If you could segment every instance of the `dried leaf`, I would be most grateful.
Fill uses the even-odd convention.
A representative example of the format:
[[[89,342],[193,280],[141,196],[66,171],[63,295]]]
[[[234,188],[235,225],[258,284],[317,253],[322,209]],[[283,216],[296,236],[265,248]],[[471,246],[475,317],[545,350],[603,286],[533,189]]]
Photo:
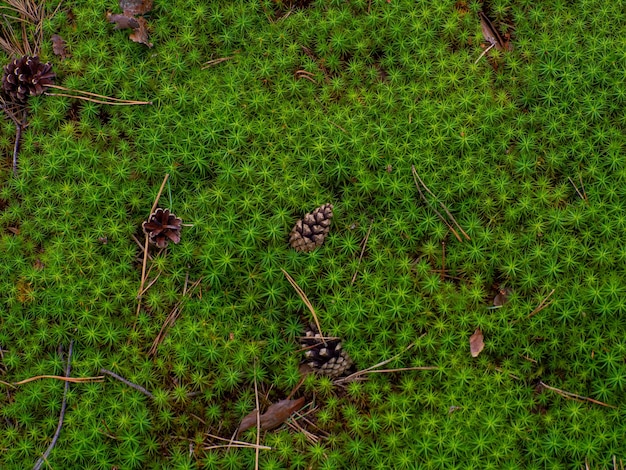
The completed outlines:
[[[304,406],[305,397],[302,397],[296,400],[285,399],[271,405],[264,414],[260,415],[260,426],[262,430],[270,430],[279,426],[289,419],[290,416]],[[237,433],[239,434],[255,426],[257,422],[256,417],[257,410],[255,410],[244,417],[238,429]]]
[[[53,53],[58,56],[63,60],[69,55],[66,50],[66,42],[57,34],[51,35],[51,40],[53,48]]]
[[[511,288],[506,288],[502,289],[498,289],[498,294],[494,297],[493,303],[493,306],[498,307],[500,307],[507,303],[509,299],[509,297],[512,293],[513,292]]]
[[[133,41],[137,43],[143,44],[149,47],[149,48],[153,47],[153,43],[149,42],[149,38],[147,28],[147,24],[146,20],[142,17],[135,19],[138,23],[138,27],[134,31],[129,37]],[[173,242],[177,243],[176,241]]]
[[[490,44],[495,46],[497,50],[502,50],[502,43],[498,33],[493,26],[490,21],[484,13],[479,12],[479,16],[481,25],[481,28],[485,41]]]
[[[470,338],[470,350],[472,357],[477,357],[484,348],[483,335],[480,329],[476,329]]]
[[[152,9],[153,4],[153,0],[120,0],[119,3],[120,8],[121,8],[126,16],[131,16],[142,15],[148,12]]]
[[[106,16],[107,20],[111,23],[114,23],[115,25],[114,29],[118,30],[125,29],[135,29],[140,27],[139,23],[137,19],[131,16],[127,16],[124,14],[113,14],[107,11]]]

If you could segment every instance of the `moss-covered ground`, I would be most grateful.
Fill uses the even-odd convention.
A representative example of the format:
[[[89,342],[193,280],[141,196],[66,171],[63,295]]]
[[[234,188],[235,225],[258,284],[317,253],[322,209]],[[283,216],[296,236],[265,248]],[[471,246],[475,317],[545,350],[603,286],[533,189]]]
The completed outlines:
[[[206,433],[229,439],[243,417],[255,409],[255,380],[262,408],[287,396],[300,379],[301,352],[298,340],[312,317],[281,271],[288,271],[313,303],[325,335],[340,337],[359,370],[400,354],[384,368],[433,366],[437,369],[370,374],[368,380],[341,386],[322,376],[309,376],[295,396],[307,398],[297,429],[284,426],[260,434],[259,466],[264,469],[518,469],[615,468],[626,459],[626,111],[626,16],[622,2],[610,0],[459,0],[327,0],[284,2],[273,0],[158,0],[146,16],[154,48],[135,43],[105,20],[105,11],[121,12],[115,0],[67,0],[44,25],[42,59],[53,62],[59,86],[121,98],[153,101],[151,106],[107,106],[51,95],[29,100],[29,126],[23,131],[17,178],[10,169],[16,128],[8,118],[0,123],[0,373],[0,469],[29,469],[49,445],[59,422],[64,382],[43,378],[20,385],[6,385],[40,375],[64,376],[68,345],[73,341],[72,377],[95,377],[105,368],[150,391],[152,398],[107,375],[102,382],[70,384],[61,435],[42,469],[254,469],[255,449],[205,449],[222,443]],[[165,174],[170,176],[159,201],[184,221],[181,243],[151,252],[149,283],[136,318],[143,257],[142,221],[146,220]],[[335,206],[330,235],[321,249],[297,254],[286,242],[295,221],[328,201]],[[411,166],[436,197],[424,193],[431,203],[443,202],[470,239],[460,241],[418,194]],[[484,11],[514,49],[484,51],[478,11]],[[181,301],[182,310],[154,355],[147,354],[171,310]],[[470,354],[469,338],[478,328],[486,347],[476,358]],[[52,52],[53,33],[67,41],[69,56],[63,60]],[[498,290],[507,288],[508,303],[489,309]],[[238,438],[255,444],[255,428]],[[371,227],[361,262],[361,244]]]

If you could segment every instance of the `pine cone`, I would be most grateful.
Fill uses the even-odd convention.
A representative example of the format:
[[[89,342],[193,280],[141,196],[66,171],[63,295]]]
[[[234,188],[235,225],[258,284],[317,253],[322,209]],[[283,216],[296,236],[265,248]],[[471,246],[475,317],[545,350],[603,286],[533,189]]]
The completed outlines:
[[[2,80],[2,90],[8,97],[17,102],[25,103],[29,96],[37,96],[42,94],[45,90],[47,86],[52,84],[56,75],[52,70],[52,64],[48,63],[41,63],[38,56],[24,56],[12,61],[4,67],[4,74]]]
[[[342,348],[342,344],[340,339],[326,339],[326,343],[313,325],[301,340],[301,345],[305,350],[306,363],[315,371],[333,378],[341,376],[345,373],[352,367],[353,363],[350,357]]]
[[[178,218],[167,209],[158,208],[154,213],[150,215],[148,221],[143,222],[142,227],[150,242],[160,248],[165,248],[170,240],[176,244],[180,242],[180,232],[182,228],[182,220]]]
[[[324,241],[326,236],[329,232],[330,228],[331,219],[333,215],[333,205],[329,203],[319,207],[309,214],[306,214],[304,218],[298,221],[291,232],[289,241],[292,247],[298,251],[311,251],[321,245]]]

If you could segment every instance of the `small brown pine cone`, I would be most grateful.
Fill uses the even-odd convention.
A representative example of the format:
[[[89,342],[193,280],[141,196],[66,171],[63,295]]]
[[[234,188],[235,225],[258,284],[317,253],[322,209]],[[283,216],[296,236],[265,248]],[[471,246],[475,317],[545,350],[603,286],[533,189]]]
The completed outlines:
[[[29,96],[36,96],[40,95],[45,91],[47,86],[52,85],[56,74],[52,70],[52,64],[48,63],[41,63],[38,56],[25,56],[15,59],[5,66],[2,81],[2,90],[4,94],[14,101],[22,103],[26,102]]]
[[[150,215],[148,221],[143,222],[142,227],[150,242],[160,248],[165,248],[170,240],[176,244],[180,242],[180,234],[182,227],[182,220],[176,216],[167,209],[158,208],[154,213]]]
[[[347,352],[342,349],[342,344],[340,339],[326,339],[325,343],[315,326],[311,326],[305,334],[305,337],[301,339],[301,345],[305,351],[305,363],[315,371],[333,378],[343,375],[352,367],[353,363]]]
[[[303,219],[299,220],[291,231],[289,241],[291,246],[298,251],[312,251],[323,243],[327,234],[329,233],[332,214],[333,205],[329,203],[321,206],[316,209],[311,213],[305,215]]]

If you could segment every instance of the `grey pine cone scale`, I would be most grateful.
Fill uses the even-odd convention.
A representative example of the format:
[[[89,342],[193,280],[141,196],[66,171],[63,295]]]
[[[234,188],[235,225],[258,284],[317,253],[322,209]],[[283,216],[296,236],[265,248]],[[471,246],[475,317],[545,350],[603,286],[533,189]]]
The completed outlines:
[[[322,245],[330,229],[331,219],[333,215],[333,204],[327,203],[317,208],[311,213],[305,215],[304,218],[299,220],[291,231],[289,241],[291,246],[298,251],[311,251]]]
[[[353,362],[347,353],[342,348],[341,340],[337,339],[328,339],[324,342],[321,335],[313,330],[308,330],[305,336],[301,341],[301,345],[305,350],[305,361],[308,366],[318,373],[334,378],[338,377],[346,373],[351,367]]]

